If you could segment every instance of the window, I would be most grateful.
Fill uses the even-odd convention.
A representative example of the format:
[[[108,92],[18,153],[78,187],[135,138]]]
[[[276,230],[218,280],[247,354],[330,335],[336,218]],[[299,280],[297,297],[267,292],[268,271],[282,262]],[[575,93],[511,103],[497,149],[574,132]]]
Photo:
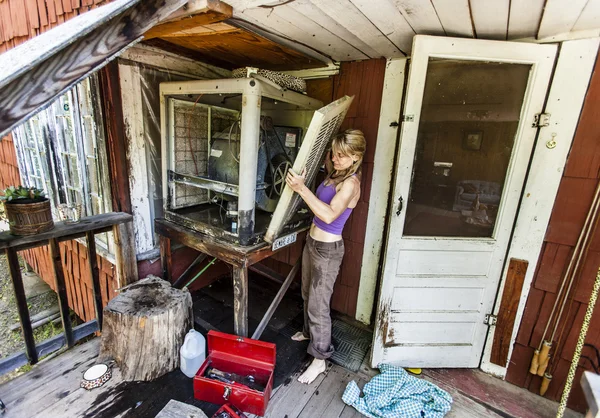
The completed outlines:
[[[81,216],[90,216],[112,211],[104,131],[101,123],[102,115],[99,103],[98,84],[94,75],[81,82],[57,99],[46,109],[39,112],[13,131],[13,136],[23,185],[44,189],[51,201],[54,212],[60,203],[71,205],[81,205]],[[112,240],[104,234],[98,234],[97,239],[99,244],[111,253]]]

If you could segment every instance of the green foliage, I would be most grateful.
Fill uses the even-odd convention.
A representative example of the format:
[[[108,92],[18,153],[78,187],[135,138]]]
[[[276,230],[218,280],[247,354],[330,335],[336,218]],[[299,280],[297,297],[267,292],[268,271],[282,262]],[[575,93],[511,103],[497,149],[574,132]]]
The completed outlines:
[[[3,195],[0,196],[0,200],[6,201],[10,202],[16,200],[29,199],[35,202],[37,201],[41,201],[45,199],[45,194],[43,190],[32,187],[14,186],[10,186],[3,191]]]

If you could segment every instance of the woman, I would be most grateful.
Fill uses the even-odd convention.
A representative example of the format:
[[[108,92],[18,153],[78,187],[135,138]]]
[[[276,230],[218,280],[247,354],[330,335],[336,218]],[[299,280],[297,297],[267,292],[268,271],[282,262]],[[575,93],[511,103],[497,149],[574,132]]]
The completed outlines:
[[[301,382],[309,384],[326,369],[325,360],[333,354],[333,347],[331,343],[331,331],[330,300],[344,253],[344,245],[341,233],[344,225],[360,198],[360,188],[361,166],[366,146],[364,135],[360,130],[349,129],[334,138],[332,145],[331,158],[329,152],[326,160],[327,176],[314,195],[305,184],[305,169],[300,176],[290,170],[285,181],[306,203],[315,215],[303,253],[302,266],[302,296],[304,300],[304,329],[291,338],[296,341],[311,340],[307,351],[315,358],[307,370],[297,379]]]

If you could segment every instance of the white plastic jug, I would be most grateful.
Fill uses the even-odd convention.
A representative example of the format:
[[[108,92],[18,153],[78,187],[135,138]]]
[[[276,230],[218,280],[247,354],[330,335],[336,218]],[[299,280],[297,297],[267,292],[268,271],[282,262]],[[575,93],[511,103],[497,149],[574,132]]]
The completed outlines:
[[[191,329],[186,336],[183,344],[180,349],[180,369],[186,376],[190,378],[194,377],[204,361],[206,356],[205,349],[205,337],[200,333],[192,329]]]

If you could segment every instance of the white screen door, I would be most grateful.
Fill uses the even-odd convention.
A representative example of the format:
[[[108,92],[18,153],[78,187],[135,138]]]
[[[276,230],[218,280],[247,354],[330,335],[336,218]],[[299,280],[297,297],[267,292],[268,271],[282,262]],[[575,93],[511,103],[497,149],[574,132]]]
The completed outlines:
[[[384,273],[378,308],[373,348],[372,365],[383,362],[416,367],[479,367],[488,326],[484,324],[485,315],[491,313],[537,130],[532,125],[535,116],[543,107],[556,53],[556,46],[424,36],[416,36],[413,46],[400,141],[386,251],[384,257]]]

